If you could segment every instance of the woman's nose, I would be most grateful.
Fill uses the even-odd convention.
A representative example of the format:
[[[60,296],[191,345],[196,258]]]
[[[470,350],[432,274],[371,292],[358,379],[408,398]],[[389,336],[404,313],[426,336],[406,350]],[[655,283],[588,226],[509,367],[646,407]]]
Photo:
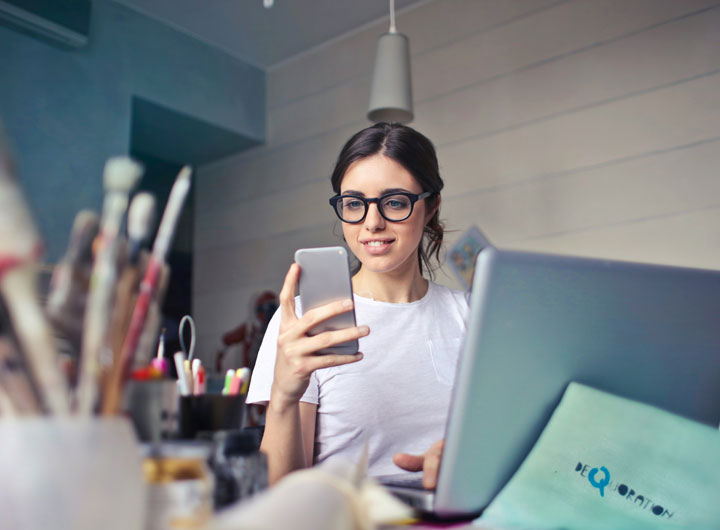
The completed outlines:
[[[381,215],[379,211],[377,203],[371,203],[368,205],[368,209],[364,223],[364,227],[368,230],[375,231],[383,229],[385,225],[385,219]]]

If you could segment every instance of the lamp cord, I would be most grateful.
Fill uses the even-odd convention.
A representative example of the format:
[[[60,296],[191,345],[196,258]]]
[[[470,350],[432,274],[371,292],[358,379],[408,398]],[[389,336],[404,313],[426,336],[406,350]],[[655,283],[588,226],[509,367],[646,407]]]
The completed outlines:
[[[395,18],[394,0],[389,0],[390,6],[390,24],[389,33],[396,33]]]

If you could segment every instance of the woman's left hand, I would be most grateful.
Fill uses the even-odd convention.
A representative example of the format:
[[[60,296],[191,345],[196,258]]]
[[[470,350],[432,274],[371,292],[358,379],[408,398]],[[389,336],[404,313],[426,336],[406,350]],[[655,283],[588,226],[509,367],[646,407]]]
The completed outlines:
[[[421,455],[414,455],[406,453],[396,453],[393,457],[394,464],[407,471],[423,471],[422,484],[425,489],[432,489],[436,487],[437,483],[438,470],[444,447],[444,439],[433,444],[428,451]]]

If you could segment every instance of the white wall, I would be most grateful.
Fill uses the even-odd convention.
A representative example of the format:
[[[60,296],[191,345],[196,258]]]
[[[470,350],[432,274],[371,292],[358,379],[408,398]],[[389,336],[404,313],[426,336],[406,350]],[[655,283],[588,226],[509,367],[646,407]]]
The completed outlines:
[[[397,27],[410,38],[416,120],[411,124],[436,143],[445,185],[441,215],[450,230],[449,243],[471,224],[477,224],[496,246],[715,268],[720,267],[720,3],[706,0],[435,0],[398,14]],[[194,311],[198,324],[200,352],[212,352],[222,333],[247,318],[250,296],[265,287],[278,290],[296,247],[337,244],[340,230],[327,203],[331,167],[345,139],[368,124],[365,118],[376,39],[388,26],[381,22],[276,66],[268,75],[268,144],[201,169],[197,180],[194,277]],[[438,273],[439,282],[457,286],[449,274]]]

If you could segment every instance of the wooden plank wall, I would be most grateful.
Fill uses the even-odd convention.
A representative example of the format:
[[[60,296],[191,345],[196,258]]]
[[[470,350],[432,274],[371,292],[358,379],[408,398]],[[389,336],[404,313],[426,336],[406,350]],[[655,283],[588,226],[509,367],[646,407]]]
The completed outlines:
[[[476,223],[497,246],[713,268],[720,264],[720,2],[694,0],[432,0],[397,14],[398,29],[410,37],[416,120],[411,124],[432,139],[437,148],[445,184],[442,214],[451,233],[448,242]],[[248,318],[251,295],[265,288],[279,289],[296,247],[337,244],[340,230],[326,201],[332,193],[328,179],[340,146],[352,134],[368,124],[365,118],[376,39],[387,28],[386,22],[378,22],[275,66],[268,75],[268,142],[264,146],[202,168],[197,179],[194,278],[194,308],[200,336],[199,351],[210,352],[219,342],[220,334]],[[442,270],[436,279],[441,283],[458,285]]]

